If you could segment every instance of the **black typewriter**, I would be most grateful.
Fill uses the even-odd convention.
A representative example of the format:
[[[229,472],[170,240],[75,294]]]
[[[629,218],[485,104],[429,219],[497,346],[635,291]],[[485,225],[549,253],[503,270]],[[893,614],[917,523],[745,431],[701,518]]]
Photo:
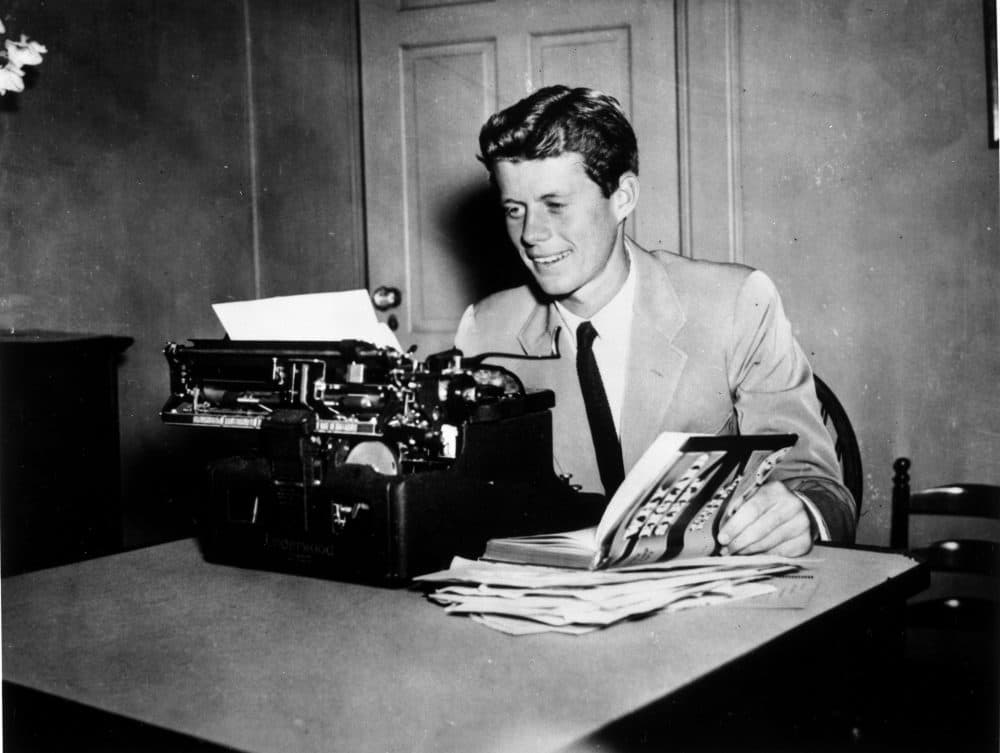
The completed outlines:
[[[164,352],[169,365],[171,394],[160,414],[164,423],[220,431],[219,447],[227,447],[226,437],[242,436],[237,454],[208,459],[204,498],[198,505],[196,520],[203,553],[209,560],[368,582],[399,584],[418,574],[445,567],[453,556],[479,557],[488,538],[595,524],[604,500],[576,493],[552,468],[551,390],[526,390],[514,372],[448,351],[419,361],[413,354],[358,341],[314,342],[231,341],[227,339],[168,343]]]

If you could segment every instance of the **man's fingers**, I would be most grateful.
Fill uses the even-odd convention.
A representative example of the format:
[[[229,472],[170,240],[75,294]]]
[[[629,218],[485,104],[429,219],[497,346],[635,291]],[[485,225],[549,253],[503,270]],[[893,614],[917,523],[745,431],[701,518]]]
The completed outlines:
[[[736,510],[723,524],[719,532],[718,539],[720,544],[727,545],[737,537],[762,514],[763,510],[757,497],[755,496],[743,502]]]
[[[742,504],[722,527],[719,533],[719,543],[733,551],[744,548],[792,518],[801,507],[801,501],[781,486],[774,487],[765,486],[755,495]]]
[[[799,557],[809,553],[813,545],[813,540],[810,529],[803,534],[798,536],[791,540],[784,542],[774,549],[772,553],[780,556],[793,557]]]
[[[744,545],[740,545],[741,536],[730,545],[730,552],[736,554],[754,554],[767,552],[778,553],[778,549],[783,549],[786,543],[796,541],[803,536],[811,545],[810,524],[808,517],[803,510],[800,514],[796,513],[781,523],[776,528],[766,529],[760,538],[749,542]],[[798,542],[792,549],[799,549],[802,542]]]
[[[741,505],[719,531],[718,538],[722,554],[745,554],[768,553],[790,556],[800,556],[809,552],[812,546],[811,522],[803,501],[780,482],[772,482],[763,486],[756,494]]]

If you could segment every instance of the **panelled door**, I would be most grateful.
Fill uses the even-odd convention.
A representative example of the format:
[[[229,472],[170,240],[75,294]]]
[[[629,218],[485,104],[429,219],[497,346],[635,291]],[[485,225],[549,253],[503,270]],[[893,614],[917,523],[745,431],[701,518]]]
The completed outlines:
[[[640,151],[641,201],[630,231],[644,246],[678,249],[677,109],[673,3],[665,0],[503,0],[459,2],[444,0],[360,0],[360,15],[368,274],[371,289],[399,290],[399,304],[382,312],[383,320],[392,319],[403,348],[416,344],[421,357],[449,347],[464,306],[491,292],[522,282],[525,274],[507,238],[485,169],[478,160],[478,130],[489,115],[542,86],[557,84],[596,87],[619,98],[636,128]]]

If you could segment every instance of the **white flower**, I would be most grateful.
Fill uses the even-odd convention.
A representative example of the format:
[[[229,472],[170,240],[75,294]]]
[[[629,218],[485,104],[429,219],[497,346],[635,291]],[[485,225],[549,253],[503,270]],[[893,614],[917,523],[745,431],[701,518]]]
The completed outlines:
[[[42,55],[48,52],[45,46],[28,39],[26,35],[22,34],[20,41],[4,40],[4,49],[0,50],[0,64],[6,57],[6,62],[0,70],[0,96],[9,91],[22,92],[24,88],[22,67],[28,65],[38,65],[42,63]],[[6,30],[2,22],[0,22],[0,35],[6,34]]]
[[[47,49],[42,45],[36,42],[30,41],[22,34],[20,42],[7,39],[5,43],[7,57],[10,63],[18,67],[26,65],[37,65],[42,63],[42,54],[46,53]]]
[[[23,73],[20,68],[11,64],[9,64],[0,69],[0,95],[8,91],[21,92],[24,90],[23,77]]]

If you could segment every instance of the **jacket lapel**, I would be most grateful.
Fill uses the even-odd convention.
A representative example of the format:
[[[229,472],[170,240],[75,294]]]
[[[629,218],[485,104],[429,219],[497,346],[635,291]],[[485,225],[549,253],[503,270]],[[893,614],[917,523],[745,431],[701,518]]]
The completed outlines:
[[[627,369],[626,390],[622,415],[622,446],[626,470],[630,469],[663,428],[667,414],[687,359],[687,354],[674,344],[673,340],[685,323],[685,316],[677,293],[664,266],[646,252],[632,245],[632,258],[637,279]]]
[[[526,355],[544,359],[539,361],[527,360],[518,362],[514,368],[521,374],[525,383],[552,389],[557,397],[557,415],[560,419],[554,427],[558,430],[568,430],[570,434],[577,434],[565,424],[568,418],[577,414],[585,416],[569,333],[562,326],[562,321],[554,307],[550,305],[541,305],[531,314],[518,338]],[[557,447],[567,447],[571,445],[577,450],[576,437],[556,436],[553,441]],[[587,442],[579,446],[592,448],[588,431],[586,435]],[[550,358],[558,352],[559,358]]]
[[[578,484],[588,491],[596,491],[601,489],[593,446],[578,381],[570,334],[563,328],[561,319],[553,305],[540,304],[529,316],[517,339],[527,356],[544,357],[559,353],[559,359],[529,360],[521,361],[512,366],[527,384],[542,386],[555,391],[557,403],[553,416],[553,461],[556,473],[573,475],[571,483]]]
[[[555,344],[555,338],[559,325],[559,317],[552,305],[540,303],[534,307],[518,335],[518,340],[525,354],[532,356],[540,357],[552,355]]]

